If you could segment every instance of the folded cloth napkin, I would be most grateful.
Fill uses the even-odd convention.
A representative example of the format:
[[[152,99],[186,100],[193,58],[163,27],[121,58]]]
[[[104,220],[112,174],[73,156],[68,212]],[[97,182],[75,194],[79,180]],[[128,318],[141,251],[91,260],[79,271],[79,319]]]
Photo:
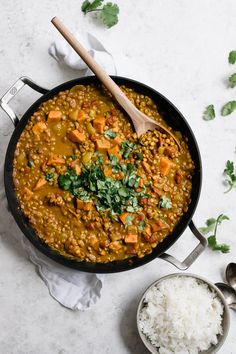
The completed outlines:
[[[29,258],[35,265],[39,274],[47,286],[52,297],[64,306],[74,310],[86,310],[100,298],[104,275],[93,274],[85,273],[73,270],[56,263],[45,256],[41,253],[27,240],[23,234],[19,231],[15,236],[21,240],[21,244]],[[147,79],[147,77],[130,58],[121,55],[117,53],[115,62],[113,55],[106,50],[99,40],[89,33],[74,33],[78,39],[85,47],[97,62],[105,69],[108,74],[117,74],[143,81],[144,77]],[[91,72],[85,64],[63,38],[59,38],[49,47],[49,54],[60,63],[75,69],[75,76],[78,77],[78,71],[84,70],[83,75],[91,75]],[[12,217],[7,209],[7,204],[4,191],[3,176],[3,168],[1,168],[0,183],[0,205],[3,223],[0,226],[0,232],[10,236],[11,232],[10,223],[11,225]]]

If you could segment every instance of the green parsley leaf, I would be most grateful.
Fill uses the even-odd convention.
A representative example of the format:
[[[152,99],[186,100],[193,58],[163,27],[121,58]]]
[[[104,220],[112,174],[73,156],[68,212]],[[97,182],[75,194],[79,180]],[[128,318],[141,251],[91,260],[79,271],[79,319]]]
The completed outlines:
[[[229,220],[229,217],[223,214],[221,214],[216,218],[218,219],[212,218],[207,220],[206,223],[206,227],[199,228],[199,231],[203,233],[204,234],[214,231],[213,235],[209,236],[208,239],[208,245],[212,250],[216,251],[220,251],[223,253],[227,253],[231,250],[230,249],[229,245],[223,244],[218,244],[216,237],[217,229],[218,226],[225,220]]]
[[[116,166],[117,165],[119,160],[118,159],[116,155],[112,154],[108,156],[110,157],[109,158],[111,162],[112,167],[113,166]]]
[[[232,113],[236,108],[236,101],[230,101],[224,105],[221,110],[221,114],[222,116],[226,116]]]
[[[118,19],[119,7],[115,4],[110,3],[112,2],[108,2],[108,3],[104,5],[101,12],[100,17],[103,23],[109,28],[113,26],[118,23]]]
[[[106,130],[104,133],[105,137],[110,139],[114,139],[117,135],[117,133],[110,129],[111,130]]]
[[[52,173],[46,173],[45,178],[45,179],[49,182],[53,181],[54,177],[54,174]]]
[[[143,220],[142,219],[139,223],[138,228],[141,232],[142,231],[144,230],[146,226],[146,222]]]
[[[213,120],[215,118],[215,114],[214,105],[210,104],[212,105],[208,105],[205,110],[203,114],[203,119],[206,121]]]
[[[173,208],[172,207],[172,205],[171,200],[164,195],[163,195],[160,200],[159,205],[160,208],[169,209]]]
[[[234,172],[234,164],[233,162],[228,160],[226,163],[226,166],[224,170],[224,174],[227,176],[226,183],[227,183],[229,187],[229,188],[224,192],[227,193],[233,188],[236,186],[236,176]]]
[[[31,168],[34,166],[34,162],[32,160],[28,160],[27,165],[30,169]]]
[[[236,73],[233,74],[228,78],[230,85],[232,88],[236,86]]]
[[[94,11],[100,6],[101,6],[104,0],[97,0],[91,1],[85,0],[82,4],[81,8],[82,12],[86,13],[85,14],[89,12]]]
[[[236,60],[236,51],[234,50],[230,52],[228,58],[228,62],[231,64],[235,64]]]

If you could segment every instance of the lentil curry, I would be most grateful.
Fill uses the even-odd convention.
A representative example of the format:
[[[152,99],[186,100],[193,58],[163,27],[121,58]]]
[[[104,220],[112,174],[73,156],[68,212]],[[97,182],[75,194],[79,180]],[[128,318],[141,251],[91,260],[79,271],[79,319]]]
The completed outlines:
[[[192,185],[191,181],[194,170],[194,165],[188,150],[187,139],[179,133],[175,133],[181,145],[181,152],[171,136],[156,130],[147,132],[138,139],[132,128],[129,118],[119,107],[111,96],[101,85],[78,85],[69,90],[62,92],[42,104],[29,120],[17,144],[13,165],[13,176],[17,197],[21,208],[42,241],[61,254],[70,258],[92,262],[109,262],[115,260],[122,260],[133,256],[142,257],[150,252],[172,232],[184,213],[188,210]],[[121,85],[122,90],[133,103],[143,112],[154,119],[167,126],[159,114],[156,106],[150,98]]]

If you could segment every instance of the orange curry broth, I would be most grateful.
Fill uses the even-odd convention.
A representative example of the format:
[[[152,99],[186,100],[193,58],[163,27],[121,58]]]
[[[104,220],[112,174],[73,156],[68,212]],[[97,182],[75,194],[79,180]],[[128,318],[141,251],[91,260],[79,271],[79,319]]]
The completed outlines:
[[[15,152],[13,176],[17,196],[22,211],[29,219],[40,239],[61,254],[71,258],[93,262],[107,262],[124,259],[135,256],[142,257],[150,252],[166,237],[170,234],[188,208],[192,185],[191,181],[194,170],[194,165],[188,150],[187,141],[180,133],[175,133],[181,145],[181,152],[172,137],[159,131],[147,132],[138,140],[132,128],[128,117],[119,107],[111,96],[103,87],[96,85],[79,85],[60,93],[40,106],[30,119],[19,139]],[[159,114],[156,106],[149,97],[139,94],[123,85],[121,88],[132,102],[144,113],[167,126]]]

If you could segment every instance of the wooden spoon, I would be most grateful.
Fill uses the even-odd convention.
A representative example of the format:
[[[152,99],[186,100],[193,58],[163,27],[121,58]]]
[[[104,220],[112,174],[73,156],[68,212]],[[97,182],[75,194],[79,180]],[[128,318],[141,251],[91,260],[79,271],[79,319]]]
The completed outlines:
[[[119,87],[103,69],[98,64],[87,51],[57,17],[54,17],[51,21],[53,24],[66,40],[78,54],[83,60],[91,70],[111,93],[115,98],[121,107],[124,109],[131,119],[138,137],[139,137],[147,131],[152,130],[158,129],[164,131],[172,137],[177,144],[180,150],[181,147],[179,142],[174,135],[166,128],[161,124],[153,120],[137,109],[121,90]]]

